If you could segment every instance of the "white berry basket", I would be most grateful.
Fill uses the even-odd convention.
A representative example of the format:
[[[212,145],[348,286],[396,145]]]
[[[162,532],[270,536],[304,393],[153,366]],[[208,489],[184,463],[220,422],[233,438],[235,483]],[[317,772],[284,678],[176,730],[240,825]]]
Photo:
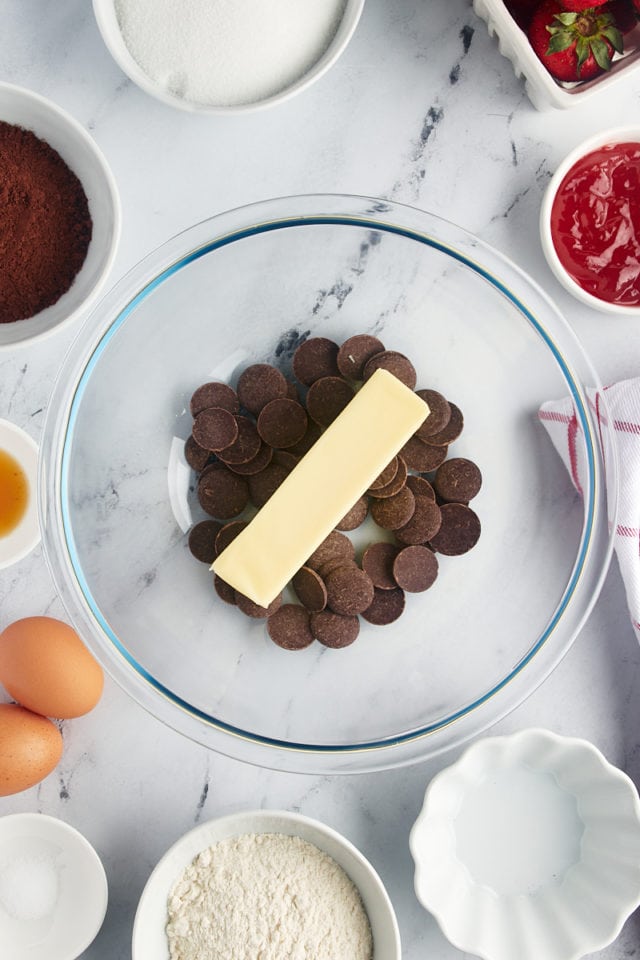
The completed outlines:
[[[579,104],[592,95],[608,90],[614,85],[631,77],[637,78],[640,67],[640,26],[624,36],[626,54],[620,56],[615,53],[611,70],[589,81],[578,83],[557,82],[546,69],[534,52],[525,33],[516,22],[502,0],[473,0],[473,11],[487,23],[490,35],[497,37],[500,53],[512,62],[516,76],[524,79],[525,90],[533,105],[539,110],[553,108],[566,109]]]
[[[312,844],[331,857],[344,871],[358,890],[370,922],[375,960],[401,960],[400,934],[393,907],[382,882],[374,868],[350,841],[327,825],[302,815],[279,810],[254,810],[232,814],[207,821],[189,831],[173,844],[156,865],[145,886],[135,916],[132,941],[132,960],[169,960],[169,948],[166,930],[168,896],[176,880],[197,855],[217,842],[244,835],[273,833],[300,838]]]

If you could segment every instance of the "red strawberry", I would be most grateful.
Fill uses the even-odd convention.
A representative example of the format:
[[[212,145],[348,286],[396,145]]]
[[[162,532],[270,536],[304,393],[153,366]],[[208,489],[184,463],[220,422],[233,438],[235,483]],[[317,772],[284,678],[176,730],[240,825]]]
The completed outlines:
[[[565,11],[558,0],[542,0],[532,18],[528,33],[529,40],[535,53],[551,74],[558,80],[569,82],[588,80],[610,69],[614,50],[622,54],[623,48],[622,35],[608,12],[591,8],[581,13]]]
[[[505,5],[513,18],[520,27],[526,32],[532,15],[540,0],[505,0]]]
[[[623,35],[630,32],[637,26],[640,13],[640,0],[608,0],[604,9],[611,14],[615,24]],[[634,6],[634,2],[637,3],[637,10]]]
[[[580,12],[599,7],[608,1],[606,0],[562,0],[561,5],[563,9],[572,12]]]

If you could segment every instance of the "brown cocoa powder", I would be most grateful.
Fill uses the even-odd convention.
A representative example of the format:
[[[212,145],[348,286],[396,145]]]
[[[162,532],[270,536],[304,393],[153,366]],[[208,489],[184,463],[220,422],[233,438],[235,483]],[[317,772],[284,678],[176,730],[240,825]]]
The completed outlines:
[[[92,223],[86,195],[79,179],[50,145],[31,132],[15,125],[0,121],[0,323],[10,323],[33,316],[54,303],[70,288],[86,257],[92,233]]]

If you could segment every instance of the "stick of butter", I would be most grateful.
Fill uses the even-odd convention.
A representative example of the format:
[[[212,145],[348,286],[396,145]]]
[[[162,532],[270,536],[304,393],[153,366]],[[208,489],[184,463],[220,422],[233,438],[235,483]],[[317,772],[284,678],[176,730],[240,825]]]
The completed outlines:
[[[425,402],[388,371],[379,368],[316,442],[246,527],[214,561],[212,570],[237,590],[261,606],[267,607],[390,462],[429,414],[429,407]]]

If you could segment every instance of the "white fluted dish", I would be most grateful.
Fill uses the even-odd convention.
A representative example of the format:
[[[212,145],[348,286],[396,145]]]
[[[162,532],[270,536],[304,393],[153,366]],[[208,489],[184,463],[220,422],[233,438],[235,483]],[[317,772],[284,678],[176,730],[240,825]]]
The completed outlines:
[[[640,804],[636,788],[627,775],[609,763],[594,745],[584,740],[562,737],[543,729],[528,729],[511,736],[482,739],[468,748],[459,760],[436,776],[427,789],[423,808],[411,832],[410,847],[415,863],[415,888],[418,899],[434,916],[448,940],[458,948],[488,960],[574,960],[607,946],[617,937],[626,919],[640,902]]]

